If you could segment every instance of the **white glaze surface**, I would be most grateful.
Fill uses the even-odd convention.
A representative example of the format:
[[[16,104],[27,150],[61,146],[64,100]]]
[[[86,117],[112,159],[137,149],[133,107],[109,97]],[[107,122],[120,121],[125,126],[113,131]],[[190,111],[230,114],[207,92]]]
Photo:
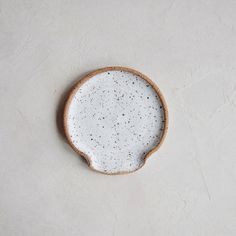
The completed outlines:
[[[95,169],[102,172],[109,173],[131,172],[141,167],[144,163],[144,156],[151,150],[158,145],[162,136],[165,120],[162,102],[157,93],[149,83],[137,75],[130,72],[117,70],[112,70],[95,75],[80,86],[71,100],[69,105],[66,122],[69,138],[75,147],[89,157],[90,165]]]

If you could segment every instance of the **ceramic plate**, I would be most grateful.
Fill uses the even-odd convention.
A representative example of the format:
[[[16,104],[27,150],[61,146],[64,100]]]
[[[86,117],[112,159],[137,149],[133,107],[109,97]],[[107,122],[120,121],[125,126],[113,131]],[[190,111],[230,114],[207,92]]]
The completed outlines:
[[[80,80],[70,95],[66,104],[64,118],[64,124],[66,136],[71,146],[81,155],[86,159],[90,167],[97,171],[108,174],[116,174],[133,172],[143,166],[148,156],[158,149],[166,133],[167,127],[167,112],[166,105],[160,91],[154,83],[144,75],[139,72],[132,69],[121,67],[109,67],[94,71]]]

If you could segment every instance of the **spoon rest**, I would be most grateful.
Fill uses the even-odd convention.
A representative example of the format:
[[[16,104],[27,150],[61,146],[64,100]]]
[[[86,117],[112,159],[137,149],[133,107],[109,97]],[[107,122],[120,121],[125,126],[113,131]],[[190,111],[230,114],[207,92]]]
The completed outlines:
[[[143,166],[148,156],[158,149],[166,135],[168,118],[166,103],[158,87],[147,77],[141,73],[135,70],[123,67],[106,67],[108,68],[99,69],[89,74],[82,79],[78,83],[70,94],[65,106],[64,117],[64,125],[65,133],[69,143],[75,151],[85,158],[92,169],[107,174],[116,174],[129,173],[137,170]]]

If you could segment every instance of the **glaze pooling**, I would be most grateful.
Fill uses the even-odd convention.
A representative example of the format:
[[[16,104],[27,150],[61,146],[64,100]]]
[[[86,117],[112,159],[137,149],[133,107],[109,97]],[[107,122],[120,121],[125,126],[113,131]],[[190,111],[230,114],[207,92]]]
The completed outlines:
[[[117,70],[112,70],[96,74],[80,85],[74,93],[68,106],[66,124],[69,138],[75,148],[86,155],[89,159],[91,167],[98,171],[110,174],[125,172],[131,172],[141,167],[144,163],[144,156],[151,150],[158,145],[162,138],[165,121],[165,115],[162,102],[156,91],[153,89],[152,85],[138,75],[129,71]]]

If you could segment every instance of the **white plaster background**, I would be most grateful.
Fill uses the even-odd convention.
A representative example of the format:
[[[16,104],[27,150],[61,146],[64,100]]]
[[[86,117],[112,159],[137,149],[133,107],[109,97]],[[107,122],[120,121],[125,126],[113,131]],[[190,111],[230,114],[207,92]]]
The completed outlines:
[[[188,236],[192,235],[231,236],[236,235],[236,125],[236,0],[167,0],[117,1],[105,0],[97,1],[67,0],[36,1],[28,0],[0,0],[0,145],[0,235],[6,236],[77,235],[82,236],[171,235]],[[161,149],[150,158],[144,168],[133,174],[122,176],[107,176],[90,171],[86,165],[65,142],[58,130],[56,123],[56,116],[59,104],[65,91],[82,75],[90,70],[110,65],[117,65],[133,67],[150,76],[158,85],[164,94],[169,106],[170,116],[170,125],[168,135]]]

